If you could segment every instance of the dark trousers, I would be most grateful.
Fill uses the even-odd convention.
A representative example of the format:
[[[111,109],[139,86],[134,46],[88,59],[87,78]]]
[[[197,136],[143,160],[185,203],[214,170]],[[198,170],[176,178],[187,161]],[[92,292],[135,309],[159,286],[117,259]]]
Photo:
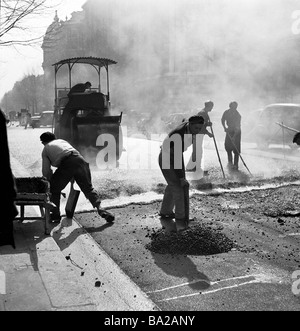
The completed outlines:
[[[239,156],[241,149],[241,133],[235,134],[234,136],[234,132],[228,132],[226,133],[225,142],[225,149],[227,153],[228,159],[228,163],[231,164],[233,163],[236,166],[238,166]],[[234,155],[234,163],[233,160],[233,153]]]
[[[73,178],[76,182],[86,197],[91,203],[95,208],[99,207],[101,202],[99,194],[94,188],[91,181],[91,174],[90,170],[89,165],[84,159],[81,155],[71,155],[62,161],[61,164],[54,173],[50,181],[51,201],[58,207],[52,212],[56,214],[60,214],[60,200],[61,192],[68,184]]]
[[[186,213],[187,208],[190,208],[185,204],[189,204],[189,200],[185,198],[185,193],[184,188],[180,185],[180,180],[173,169],[164,169],[162,165],[162,153],[160,153],[159,158],[159,165],[163,175],[167,183],[167,185],[164,194],[160,212],[162,214],[171,214],[175,206],[175,216],[176,220],[185,220],[187,216]]]
[[[228,164],[230,165],[234,164],[232,165],[238,166],[239,158],[239,154],[236,153],[231,151],[227,151],[228,160]],[[233,159],[233,155],[231,154],[234,154],[234,161]]]

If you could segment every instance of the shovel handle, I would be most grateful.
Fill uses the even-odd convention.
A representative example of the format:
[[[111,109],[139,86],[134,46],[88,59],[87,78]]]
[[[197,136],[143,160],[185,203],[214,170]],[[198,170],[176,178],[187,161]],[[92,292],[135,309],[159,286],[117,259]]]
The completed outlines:
[[[220,157],[217,145],[215,138],[215,137],[212,126],[211,127],[211,133],[213,134],[213,138],[215,147],[217,154],[220,165],[223,175],[224,179],[226,178],[222,163]]]
[[[188,223],[189,219],[189,186],[187,185],[183,187],[184,193],[184,198],[185,214],[185,218]]]

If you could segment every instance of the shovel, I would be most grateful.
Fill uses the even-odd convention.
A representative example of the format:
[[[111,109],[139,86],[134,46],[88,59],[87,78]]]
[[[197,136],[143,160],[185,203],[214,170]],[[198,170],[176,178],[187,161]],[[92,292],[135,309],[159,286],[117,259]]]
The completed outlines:
[[[185,213],[185,217],[186,223],[188,226],[189,218],[189,185],[187,185],[183,187],[184,193],[184,199]]]
[[[253,176],[246,164],[244,160],[241,155],[241,154],[238,150],[233,141],[232,137],[231,137],[229,133],[228,135],[233,146],[236,151],[236,152],[239,156],[242,162],[247,170],[251,176]]]
[[[71,187],[70,191],[66,205],[65,210],[67,218],[73,218],[78,200],[80,193],[80,191],[75,189],[74,188],[74,180],[72,180],[71,183]]]
[[[276,124],[277,124],[283,128],[284,128],[291,131],[296,133],[299,132],[299,131],[293,128],[291,128],[282,124],[283,123],[276,122]]]
[[[221,169],[223,176],[224,179],[226,179],[225,173],[223,167],[220,156],[216,141],[214,133],[212,126],[212,124],[210,127],[212,135],[213,135],[213,139],[217,155]],[[211,122],[209,116],[208,118],[209,122]]]

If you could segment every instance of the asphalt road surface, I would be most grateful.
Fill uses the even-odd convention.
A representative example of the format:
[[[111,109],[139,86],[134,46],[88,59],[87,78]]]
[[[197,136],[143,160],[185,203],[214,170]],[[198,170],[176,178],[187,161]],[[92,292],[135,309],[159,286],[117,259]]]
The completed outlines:
[[[120,161],[124,168],[105,171],[92,170],[94,184],[104,195],[103,206],[111,208],[116,216],[116,223],[110,227],[92,211],[90,205],[81,194],[75,218],[95,240],[145,293],[163,310],[183,311],[224,310],[300,310],[297,276],[300,269],[299,243],[300,231],[298,196],[298,185],[287,185],[282,192],[277,189],[266,189],[265,184],[283,185],[284,179],[295,181],[299,175],[299,150],[283,149],[279,146],[272,146],[266,151],[260,151],[250,144],[243,144],[243,159],[251,173],[241,165],[240,176],[230,177],[226,167],[226,157],[222,147],[222,141],[218,141],[219,150],[225,171],[226,179],[223,176],[213,143],[207,139],[205,143],[205,163],[210,175],[204,182],[213,184],[212,191],[194,187],[191,202],[191,214],[197,219],[190,225],[195,234],[201,226],[210,231],[220,233],[230,242],[235,245],[227,251],[223,246],[218,252],[218,246],[208,253],[201,243],[203,239],[188,236],[184,239],[176,237],[168,241],[170,233],[162,230],[172,228],[173,224],[163,224],[157,215],[162,195],[164,182],[156,163],[156,157],[160,143],[130,138],[127,142],[127,149]],[[30,129],[8,127],[9,142],[13,167],[23,168],[24,176],[41,176],[41,166],[40,157],[42,149],[39,139],[39,135],[50,128]],[[136,165],[128,167],[128,153],[137,153],[132,150],[138,151],[136,156],[148,160],[150,165],[147,170],[138,160]],[[283,209],[274,214],[270,213],[270,206],[284,206],[293,187],[293,194],[285,209],[291,213],[281,216]],[[148,247],[160,238],[164,252],[153,250]],[[182,240],[182,253],[167,251]],[[199,248],[191,255],[186,248],[187,242]],[[256,189],[250,192],[250,187]],[[251,186],[257,183],[258,187]]]

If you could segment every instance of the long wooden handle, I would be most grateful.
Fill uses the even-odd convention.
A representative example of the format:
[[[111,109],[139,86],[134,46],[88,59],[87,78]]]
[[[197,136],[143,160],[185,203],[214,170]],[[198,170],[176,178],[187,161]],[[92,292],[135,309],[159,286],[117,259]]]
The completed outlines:
[[[298,130],[291,128],[282,124],[282,123],[277,122],[275,123],[282,127],[289,130],[298,133],[296,132],[300,132]]]
[[[213,139],[215,147],[217,154],[217,155],[220,165],[223,175],[224,179],[226,178],[225,174],[221,160],[218,149],[215,137],[212,126],[211,128],[211,132],[213,135]]]

